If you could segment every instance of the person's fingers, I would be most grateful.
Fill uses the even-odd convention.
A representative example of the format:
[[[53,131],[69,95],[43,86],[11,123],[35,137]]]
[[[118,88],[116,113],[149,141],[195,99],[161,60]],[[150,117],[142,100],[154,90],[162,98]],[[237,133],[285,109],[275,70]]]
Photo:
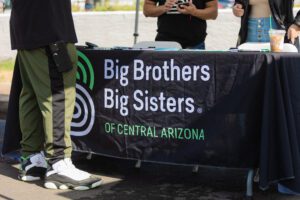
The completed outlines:
[[[240,4],[235,4],[233,7],[233,8],[238,9],[242,9],[243,6]]]
[[[234,5],[232,9],[233,9],[233,14],[238,17],[239,17],[243,16],[244,12],[244,9],[243,9],[241,4],[238,4]]]
[[[292,43],[293,45],[295,41],[295,39],[297,36],[296,32],[293,30],[291,30],[289,34],[289,36],[288,36]]]
[[[167,11],[171,9],[173,7],[167,4],[164,5],[164,6]]]
[[[173,4],[169,2],[165,4],[165,5],[169,7],[173,5]]]
[[[168,11],[173,7],[171,6],[167,5],[165,6]]]
[[[288,39],[291,39],[291,29],[289,27],[287,34]]]
[[[242,9],[242,4],[236,4],[235,6],[237,7],[235,8]]]
[[[175,3],[175,1],[173,0],[168,0],[164,3],[167,5],[171,5]]]
[[[239,13],[240,16],[243,16],[244,14],[244,10],[240,10]]]
[[[243,16],[244,14],[244,9],[241,9],[240,12],[240,16]]]
[[[295,38],[291,39],[292,44],[296,43],[295,42],[295,39],[293,39]]]
[[[166,5],[171,5],[171,2],[170,1],[166,1],[165,4]]]
[[[236,5],[235,4],[232,8],[232,9],[234,13],[237,9]]]
[[[233,14],[238,17],[242,16],[241,15],[241,11],[237,10],[233,10]]]
[[[172,8],[175,3],[176,0],[168,0],[165,2],[165,6],[168,10]]]
[[[238,13],[237,8],[233,7],[233,12],[236,16],[237,15],[237,11]]]

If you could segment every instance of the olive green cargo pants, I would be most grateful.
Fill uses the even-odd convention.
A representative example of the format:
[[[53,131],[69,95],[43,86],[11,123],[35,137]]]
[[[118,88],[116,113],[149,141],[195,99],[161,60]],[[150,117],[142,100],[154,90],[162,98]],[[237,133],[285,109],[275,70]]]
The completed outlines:
[[[67,49],[73,65],[73,69],[67,72],[62,73],[58,72],[57,68],[54,63],[52,58],[45,48],[30,50],[18,50],[18,59],[23,86],[20,96],[19,105],[19,112],[20,124],[22,135],[21,145],[23,158],[32,154],[44,150],[48,160],[53,162],[71,156],[72,147],[70,133],[70,127],[74,109],[76,92],[75,87],[76,82],[77,60],[77,54],[74,44],[67,44]]]

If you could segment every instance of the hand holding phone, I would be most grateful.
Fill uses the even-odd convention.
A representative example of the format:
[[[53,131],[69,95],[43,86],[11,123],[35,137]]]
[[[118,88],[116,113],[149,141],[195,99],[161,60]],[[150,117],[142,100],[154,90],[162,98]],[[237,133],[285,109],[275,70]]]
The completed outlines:
[[[178,7],[182,9],[183,7],[184,9],[183,4],[185,6],[189,6],[189,2],[182,1],[178,1],[177,3]]]
[[[182,9],[183,7],[184,9],[183,4],[185,6],[189,6],[189,3],[181,3],[177,5]]]

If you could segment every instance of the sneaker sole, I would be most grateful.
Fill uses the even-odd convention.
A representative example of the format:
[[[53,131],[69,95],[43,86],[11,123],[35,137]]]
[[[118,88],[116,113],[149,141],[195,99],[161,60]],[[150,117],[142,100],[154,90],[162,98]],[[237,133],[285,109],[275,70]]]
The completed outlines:
[[[28,176],[18,176],[18,179],[26,182],[37,181],[42,179],[40,177],[30,176],[26,175]]]
[[[87,190],[92,189],[98,187],[102,184],[102,180],[101,180],[99,181],[98,181],[89,186],[80,186],[68,185],[57,182],[46,182],[44,183],[44,187],[50,189],[56,189],[65,190],[69,189],[78,190]]]

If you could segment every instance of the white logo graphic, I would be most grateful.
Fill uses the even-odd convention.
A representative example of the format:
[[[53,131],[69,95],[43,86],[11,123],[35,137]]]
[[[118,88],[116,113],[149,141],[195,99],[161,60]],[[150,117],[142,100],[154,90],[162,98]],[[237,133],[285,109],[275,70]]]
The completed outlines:
[[[91,130],[94,124],[95,118],[95,110],[93,101],[90,95],[81,85],[77,84],[76,83],[76,88],[77,90],[76,95],[75,110],[73,115],[73,119],[71,125],[71,135],[74,136],[84,136],[90,133]]]

